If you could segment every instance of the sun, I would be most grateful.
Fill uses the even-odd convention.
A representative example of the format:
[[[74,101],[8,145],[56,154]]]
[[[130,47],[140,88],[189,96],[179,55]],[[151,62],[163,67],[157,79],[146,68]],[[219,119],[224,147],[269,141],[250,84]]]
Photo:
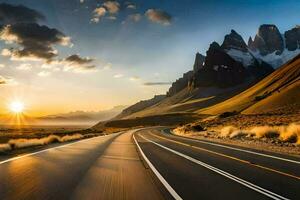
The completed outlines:
[[[9,106],[9,109],[14,113],[18,114],[23,112],[24,110],[24,103],[19,101],[13,101],[15,102],[11,102]]]

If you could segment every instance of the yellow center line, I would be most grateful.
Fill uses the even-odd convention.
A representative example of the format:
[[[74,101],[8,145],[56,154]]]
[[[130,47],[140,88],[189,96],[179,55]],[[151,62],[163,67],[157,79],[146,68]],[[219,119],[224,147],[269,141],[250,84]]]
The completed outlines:
[[[240,162],[259,168],[276,173],[293,178],[300,180],[300,177],[290,174],[283,172],[267,167],[249,162],[250,161],[245,160],[235,157],[231,156],[221,153],[210,150],[203,148],[195,146],[181,142],[163,137],[156,135],[152,133],[151,134],[152,136],[175,143],[185,146],[195,149],[203,151],[220,156]]]

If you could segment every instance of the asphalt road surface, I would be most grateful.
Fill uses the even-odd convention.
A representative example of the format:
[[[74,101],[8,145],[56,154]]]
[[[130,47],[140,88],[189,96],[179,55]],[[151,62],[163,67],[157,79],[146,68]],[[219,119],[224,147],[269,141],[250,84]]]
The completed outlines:
[[[245,200],[266,199],[300,199],[300,158],[264,152],[239,147],[179,137],[167,133],[158,128],[149,128],[93,138],[36,152],[20,157],[0,161],[0,199],[89,199],[117,200],[122,199],[147,199],[151,200],[162,199],[241,199]]]
[[[300,199],[300,159],[298,158],[253,150],[228,145],[224,145],[198,140],[189,139],[168,134],[163,131],[159,131],[154,129],[148,129],[134,134],[135,138],[139,145],[145,156],[168,184],[165,188],[170,188],[176,198],[189,199],[241,199],[245,200],[264,199]]]
[[[144,199],[148,200],[163,199],[161,194],[139,157],[132,139],[132,130],[125,133],[103,136],[82,141],[68,145],[50,149],[45,151],[13,160],[0,161],[0,199],[12,199],[16,200],[27,199],[32,200],[39,199],[43,200],[48,199],[58,200],[73,199],[87,200],[100,199],[106,200],[121,199]]]

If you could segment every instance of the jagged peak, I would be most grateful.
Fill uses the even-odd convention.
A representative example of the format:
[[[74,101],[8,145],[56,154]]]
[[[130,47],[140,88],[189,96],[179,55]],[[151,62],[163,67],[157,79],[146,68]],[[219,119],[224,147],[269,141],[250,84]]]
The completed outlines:
[[[239,35],[234,29],[231,29],[231,30],[230,34]]]
[[[219,45],[220,44],[215,41],[214,41],[210,44],[209,49],[209,50],[212,49],[221,49],[221,46]]]
[[[225,35],[224,40],[221,46],[223,50],[224,49],[226,50],[235,49],[240,50],[246,52],[247,50],[247,46],[241,35],[239,35],[236,31],[232,29],[230,33],[230,34]]]
[[[279,30],[276,25],[272,24],[261,24],[263,25],[259,25],[261,26],[259,27],[257,35],[261,37],[261,33],[265,30],[270,30],[280,33]]]
[[[193,71],[196,72],[203,67],[205,59],[205,56],[198,52],[197,51],[195,58],[194,66],[193,67]]]

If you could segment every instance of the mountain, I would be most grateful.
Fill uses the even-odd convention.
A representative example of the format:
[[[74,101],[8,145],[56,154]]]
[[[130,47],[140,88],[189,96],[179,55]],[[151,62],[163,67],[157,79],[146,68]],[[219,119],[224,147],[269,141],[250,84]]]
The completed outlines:
[[[129,120],[139,120],[142,122],[145,117],[149,118],[157,116],[161,116],[161,123],[164,123],[164,116],[174,115],[178,119],[182,116],[192,118],[197,114],[196,118],[200,116],[214,115],[229,111],[234,111],[246,113],[257,113],[274,112],[279,109],[283,112],[288,111],[288,105],[297,102],[296,98],[299,98],[299,85],[299,56],[295,57],[300,53],[300,27],[298,26],[281,34],[276,26],[266,24],[260,26],[254,40],[250,37],[247,44],[239,33],[233,30],[225,36],[222,43],[212,42],[209,47],[205,56],[199,53],[196,54],[194,63],[191,70],[184,74],[172,84],[165,96],[155,97],[153,99],[142,101],[128,108],[115,118],[109,121],[113,124],[114,120]],[[175,120],[177,122],[181,120]]]
[[[280,113],[297,112],[300,108],[300,101],[299,103],[300,95],[300,54],[298,56],[250,88],[239,94],[221,103],[206,108],[200,109],[196,112],[203,114],[219,114],[225,112],[229,112],[234,111],[241,112],[244,114]]]
[[[73,123],[80,124],[91,124],[95,123],[99,121],[104,121],[112,118],[116,116],[122,112],[127,106],[116,106],[111,109],[95,112],[82,111],[78,111],[67,113],[58,114],[54,115],[50,115],[41,117],[35,119],[35,123],[44,124],[75,124]]]
[[[117,117],[118,118],[122,118],[132,114],[140,111],[144,109],[152,106],[164,99],[167,96],[165,95],[155,95],[152,99],[146,100],[141,101],[123,110]]]
[[[172,96],[185,88],[195,88],[205,86],[232,87],[233,86],[244,83],[252,79],[255,82],[265,77],[271,73],[277,68],[292,59],[300,53],[300,26],[298,26],[281,34],[276,26],[271,24],[264,24],[259,27],[253,41],[251,36],[247,45],[241,36],[234,30],[225,36],[222,44],[220,45],[216,42],[212,42],[205,56],[198,53],[196,55],[195,62],[192,70],[184,74],[183,77],[175,81],[167,93],[167,96]]]
[[[265,24],[260,26],[257,33],[254,38],[254,40],[250,37],[248,41],[248,46],[250,51],[254,57],[271,65],[275,68],[279,67],[296,56],[300,53],[300,27],[297,26],[281,34],[276,26],[271,24]]]
[[[204,66],[193,74],[190,85],[191,84],[193,87],[210,86],[227,87],[234,86],[243,82],[247,78],[247,74],[246,69],[243,64],[234,60],[231,56],[226,53],[223,49],[217,42],[213,42],[210,46],[206,54]]]

